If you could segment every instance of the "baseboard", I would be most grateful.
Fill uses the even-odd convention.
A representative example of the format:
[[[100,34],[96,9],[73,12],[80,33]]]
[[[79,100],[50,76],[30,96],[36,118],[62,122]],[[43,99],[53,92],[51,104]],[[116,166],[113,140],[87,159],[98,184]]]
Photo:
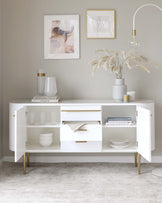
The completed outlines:
[[[134,156],[132,155],[126,156],[128,155],[123,156],[111,155],[89,155],[63,155],[61,156],[57,155],[51,156],[53,155],[33,155],[33,153],[30,157],[30,162],[41,163],[63,163],[68,162],[72,163],[75,162],[77,163],[82,162],[80,163],[87,162],[91,163],[94,162],[98,162],[119,163],[134,163]],[[152,163],[162,163],[162,156],[152,156]],[[14,157],[12,156],[4,156],[3,161],[6,162],[14,162]],[[145,163],[146,162],[142,157],[141,162]],[[18,162],[22,162],[22,158],[21,160]]]

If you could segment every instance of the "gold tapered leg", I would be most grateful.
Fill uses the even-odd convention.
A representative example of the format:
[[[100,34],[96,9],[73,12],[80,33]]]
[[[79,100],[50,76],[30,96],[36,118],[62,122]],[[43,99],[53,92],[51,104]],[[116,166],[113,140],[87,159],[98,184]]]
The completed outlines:
[[[24,174],[26,174],[26,153],[24,153],[23,160],[23,164]]]
[[[135,167],[137,167],[137,153],[138,155],[137,151],[134,155],[135,157]]]
[[[29,168],[30,164],[30,160],[29,153],[27,153],[27,165]]]
[[[140,166],[141,162],[140,164],[141,160],[141,156],[138,152],[138,174],[140,174]]]

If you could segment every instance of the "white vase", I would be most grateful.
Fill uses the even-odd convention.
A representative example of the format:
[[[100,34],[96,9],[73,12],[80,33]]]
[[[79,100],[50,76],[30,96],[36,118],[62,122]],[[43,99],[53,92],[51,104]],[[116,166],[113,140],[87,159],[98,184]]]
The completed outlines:
[[[37,86],[38,94],[39,96],[43,96],[44,95],[44,91],[45,83],[46,75],[44,70],[40,69],[37,74]]]
[[[114,100],[118,102],[119,102],[123,101],[124,93],[125,95],[127,91],[127,87],[124,83],[124,79],[115,79],[115,85],[112,86],[112,94],[113,100]]]
[[[49,97],[54,97],[56,95],[57,91],[56,81],[55,77],[47,77],[45,81],[45,95]]]

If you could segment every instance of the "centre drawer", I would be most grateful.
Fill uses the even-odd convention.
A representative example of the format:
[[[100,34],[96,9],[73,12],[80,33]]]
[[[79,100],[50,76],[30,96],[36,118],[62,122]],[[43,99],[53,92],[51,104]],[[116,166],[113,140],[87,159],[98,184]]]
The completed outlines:
[[[61,106],[61,119],[62,123],[64,121],[101,121],[102,116],[101,111],[101,106],[96,106],[90,105],[92,106]]]
[[[66,125],[62,125],[60,131],[60,141],[102,141],[102,126],[99,124],[91,124],[85,125],[76,131],[74,132],[70,127],[68,124],[64,124]]]

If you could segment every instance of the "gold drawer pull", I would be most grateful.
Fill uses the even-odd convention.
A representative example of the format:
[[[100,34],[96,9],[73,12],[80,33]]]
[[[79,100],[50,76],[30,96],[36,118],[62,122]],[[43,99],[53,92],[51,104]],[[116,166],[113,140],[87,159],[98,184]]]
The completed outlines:
[[[87,131],[87,129],[78,129],[75,131]]]
[[[101,110],[62,110],[62,112],[101,112]]]
[[[74,141],[77,143],[87,143],[87,141]]]
[[[15,115],[12,116],[15,117]]]

